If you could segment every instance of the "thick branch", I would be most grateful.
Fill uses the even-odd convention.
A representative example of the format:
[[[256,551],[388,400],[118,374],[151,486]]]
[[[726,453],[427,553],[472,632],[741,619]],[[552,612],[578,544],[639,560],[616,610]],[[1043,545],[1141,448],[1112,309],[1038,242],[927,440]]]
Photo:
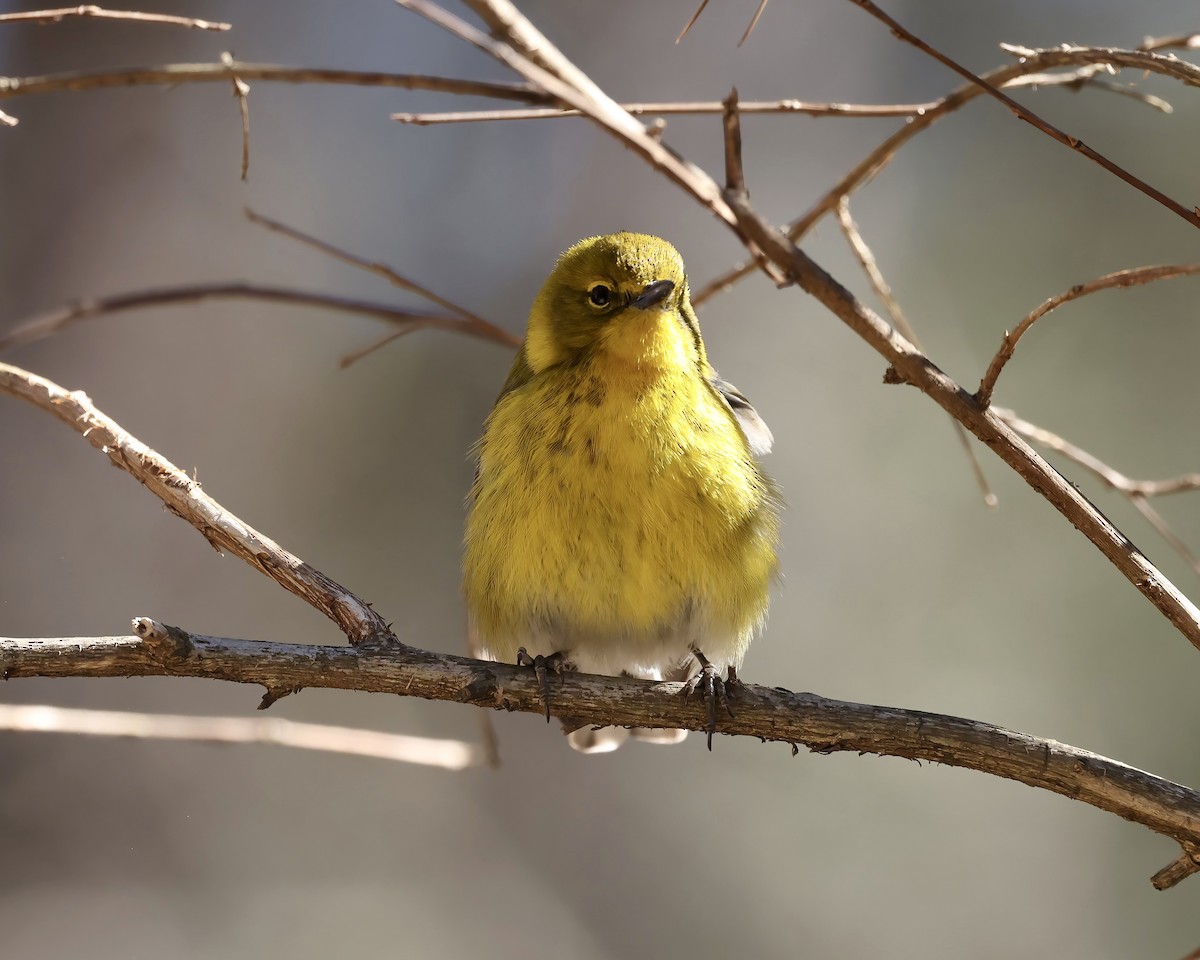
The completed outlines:
[[[719,732],[807,746],[814,753],[850,751],[928,761],[973,769],[1051,791],[1116,814],[1184,844],[1200,844],[1200,793],[1090,752],[972,720],[924,712],[846,702],[775,688],[745,685],[734,700],[735,716],[719,715]],[[541,714],[545,708],[532,670],[413,649],[299,645],[197,636],[141,618],[134,623],[139,636],[47,639],[0,639],[0,675],[7,677],[62,677],[189,676],[259,684],[274,692],[320,687],[381,692]],[[707,712],[701,698],[684,699],[677,684],[568,673],[550,681],[550,712],[577,723],[706,730]]]
[[[1111,563],[1195,646],[1200,650],[1200,612],[1116,527],[994,413],[980,406],[973,396],[956,383],[873,311],[867,308],[830,275],[777,230],[770,227],[746,205],[731,196],[730,201],[743,226],[766,256],[790,272],[800,287],[824,305],[890,363],[889,380],[911,384],[934,400],[1001,458],[1081,532],[1108,558]]]

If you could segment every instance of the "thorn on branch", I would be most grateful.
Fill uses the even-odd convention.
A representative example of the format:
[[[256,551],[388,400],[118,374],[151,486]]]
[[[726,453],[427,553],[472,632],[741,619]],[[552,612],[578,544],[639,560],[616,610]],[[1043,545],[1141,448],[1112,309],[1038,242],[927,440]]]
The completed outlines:
[[[275,703],[287,696],[300,692],[301,687],[294,687],[272,688],[264,683],[265,691],[256,709],[261,711],[268,709]]]

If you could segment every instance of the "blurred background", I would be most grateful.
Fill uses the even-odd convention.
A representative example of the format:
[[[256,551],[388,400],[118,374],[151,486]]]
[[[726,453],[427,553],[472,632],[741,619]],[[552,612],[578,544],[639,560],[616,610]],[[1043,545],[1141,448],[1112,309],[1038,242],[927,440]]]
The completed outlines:
[[[867,756],[814,756],[738,738],[582,757],[537,716],[496,716],[504,767],[462,773],[281,750],[0,733],[0,925],[8,958],[478,956],[1142,957],[1174,960],[1200,944],[1200,879],[1160,894],[1147,882],[1179,849],[1146,829],[1057,796],[972,772]],[[745,679],[840,698],[964,715],[1073,744],[1187,784],[1200,784],[1200,656],[1083,538],[984,449],[980,454],[1001,506],[986,509],[946,416],[914,390],[882,386],[883,361],[809,299],[754,276],[701,311],[710,354],[775,429],[771,469],[788,499],[782,565],[769,628],[747,657]],[[82,297],[184,283],[242,279],[422,307],[384,283],[246,222],[244,205],[395,268],[519,334],[531,298],[561,250],[582,236],[628,228],[673,239],[698,285],[742,257],[737,241],[685,195],[584,120],[415,127],[390,122],[388,113],[506,106],[430,93],[252,83],[250,182],[241,184],[239,112],[226,84],[68,93],[4,100],[21,125],[0,131],[0,326]],[[428,331],[400,341],[343,372],[337,360],[385,331],[367,318],[228,301],[105,317],[3,358],[91,395],[100,409],[199,479],[222,504],[376,605],[409,644],[464,651],[458,566],[470,450],[511,359],[498,345]],[[1108,270],[1197,259],[1194,228],[982,98],[920,136],[852,204],[860,226],[932,358],[967,387],[976,384],[1003,333],[1044,298]],[[133,481],[46,413],[0,396],[0,633],[10,636],[117,635],[139,614],[210,634],[317,643],[340,642],[333,625],[235,558],[221,557]],[[735,83],[743,98],[889,102],[934,99],[959,82],[844,0],[774,1],[744,48],[736,46],[756,2],[712,4],[682,44],[672,42],[696,4],[527,0],[522,9],[618,100],[721,99]],[[1045,319],[1022,344],[995,398],[1133,476],[1153,478],[1199,469],[1195,279],[1092,296]],[[138,8],[233,21],[230,34],[95,21],[0,26],[1,73],[13,76],[236,58],[240,60],[510,80],[494,62],[387,1],[275,3],[138,4]],[[1145,36],[1200,30],[1193,0],[1014,0],[969,4],[924,1],[888,6],[909,27],[977,71],[1005,62],[997,43],[1135,46]],[[1020,91],[1022,101],[1187,205],[1199,200],[1200,96],[1176,83],[1126,73],[1121,79],[1175,103],[1170,117],[1104,91]],[[754,204],[776,222],[796,216],[901,121],[747,116],[744,161]],[[262,691],[201,680],[19,680],[0,686],[2,702],[251,716]],[[468,706],[308,689],[272,708],[279,717],[446,737],[477,738],[480,716]],[[1070,464],[1058,464],[1188,594],[1198,581],[1131,509]],[[670,118],[665,141],[720,177],[720,118]],[[870,295],[831,220],[805,246],[855,291]],[[1200,494],[1160,504],[1178,534],[1200,545]]]

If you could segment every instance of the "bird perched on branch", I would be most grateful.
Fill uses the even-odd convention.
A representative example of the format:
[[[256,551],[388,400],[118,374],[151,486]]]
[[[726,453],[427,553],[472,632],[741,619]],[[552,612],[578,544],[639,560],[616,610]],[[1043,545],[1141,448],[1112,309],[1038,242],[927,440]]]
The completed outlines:
[[[474,641],[483,657],[535,667],[550,718],[546,670],[574,669],[592,673],[687,681],[686,692],[702,689],[709,706],[709,747],[726,678],[733,683],[750,641],[764,623],[776,558],[779,522],[775,490],[756,460],[771,449],[772,435],[743,394],[718,377],[707,359],[680,255],[667,241],[645,234],[619,233],[582,240],[564,253],[533,303],[524,342],[483,430],[465,534],[464,587]],[[612,750],[631,732],[624,729],[581,727],[564,716],[572,746],[589,753]],[[678,743],[686,730],[633,729],[639,739]]]

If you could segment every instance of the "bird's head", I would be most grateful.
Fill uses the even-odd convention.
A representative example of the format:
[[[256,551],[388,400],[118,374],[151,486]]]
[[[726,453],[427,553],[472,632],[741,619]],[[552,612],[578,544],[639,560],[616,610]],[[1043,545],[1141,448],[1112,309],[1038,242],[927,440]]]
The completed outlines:
[[[672,245],[654,236],[632,233],[619,233],[584,239],[565,251],[536,298],[530,315],[525,344],[527,360],[535,373],[589,352],[601,352],[639,366],[697,365],[705,362],[698,324],[690,304],[683,260]]]

